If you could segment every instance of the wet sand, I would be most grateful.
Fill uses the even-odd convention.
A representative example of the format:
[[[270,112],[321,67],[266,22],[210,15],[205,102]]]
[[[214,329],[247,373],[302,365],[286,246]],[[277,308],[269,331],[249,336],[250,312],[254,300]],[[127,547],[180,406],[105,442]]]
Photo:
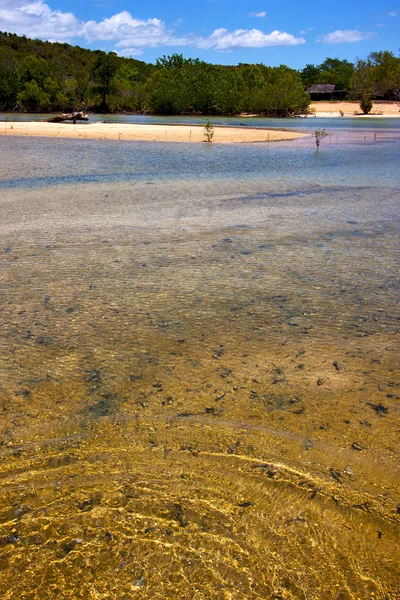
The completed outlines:
[[[175,142],[191,142],[196,143],[205,141],[204,127],[196,125],[166,125],[83,123],[75,125],[68,123],[59,124],[51,123],[11,121],[0,123],[0,134],[8,135],[75,138],[146,141]],[[241,143],[272,142],[294,140],[306,136],[306,134],[293,131],[258,129],[247,127],[239,128],[214,126],[213,143]]]

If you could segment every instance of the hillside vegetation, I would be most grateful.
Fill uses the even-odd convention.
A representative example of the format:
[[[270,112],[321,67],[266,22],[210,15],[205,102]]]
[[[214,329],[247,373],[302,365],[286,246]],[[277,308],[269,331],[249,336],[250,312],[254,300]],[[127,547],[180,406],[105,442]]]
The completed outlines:
[[[134,112],[172,115],[187,114],[229,115],[243,113],[254,113],[271,116],[292,116],[308,110],[310,99],[305,90],[312,83],[331,82],[355,97],[375,94],[377,89],[388,97],[396,98],[399,93],[400,60],[389,52],[376,53],[364,61],[358,61],[357,65],[336,59],[328,59],[320,66],[308,65],[300,72],[286,66],[270,67],[260,64],[240,64],[236,66],[213,65],[196,59],[186,59],[177,54],[158,59],[154,65],[130,58],[119,57],[113,52],[94,51],[63,43],[52,43],[0,32],[0,111],[47,112],[81,110],[97,112]]]

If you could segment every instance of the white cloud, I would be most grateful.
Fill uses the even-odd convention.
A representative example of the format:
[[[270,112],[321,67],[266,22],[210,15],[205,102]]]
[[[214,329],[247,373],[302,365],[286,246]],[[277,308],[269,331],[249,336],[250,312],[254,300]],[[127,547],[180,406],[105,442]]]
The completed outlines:
[[[135,39],[135,46],[141,46],[156,45],[169,36],[161,19],[152,18],[145,20],[134,19],[129,12],[124,11],[98,22],[92,20],[83,24],[79,34],[84,37],[90,42],[97,40],[107,41],[116,40],[125,40],[129,43]]]
[[[315,29],[314,27],[309,27],[305,29],[302,29],[299,33],[303,35]]]
[[[285,32],[275,31],[267,34],[258,29],[241,29],[231,32],[224,28],[216,29],[209,37],[202,37],[189,33],[179,37],[159,18],[136,19],[126,10],[98,22],[94,20],[84,22],[79,20],[73,13],[54,10],[42,0],[0,0],[0,30],[52,41],[71,41],[75,38],[83,38],[90,42],[111,42],[120,55],[141,55],[144,48],[170,46],[190,46],[202,49],[213,49],[219,51],[227,51],[238,48],[259,48],[273,46],[291,46],[304,43],[304,39]],[[253,13],[260,17],[265,13]]]
[[[143,55],[143,51],[142,49],[134,48],[130,48],[126,47],[128,48],[123,48],[122,50],[118,50],[117,54],[120,56],[126,57],[139,56]]]
[[[267,14],[266,11],[261,11],[263,12],[252,12],[248,15],[251,17],[260,18],[265,18]]]
[[[270,34],[266,34],[257,29],[248,30],[242,29],[237,30],[231,33],[225,28],[216,29],[208,38],[203,38],[196,43],[196,47],[205,49],[212,48],[221,51],[225,51],[240,48],[257,48],[273,46],[287,46],[305,43],[304,38],[297,38],[292,35],[285,32],[274,31]]]
[[[399,13],[399,11],[398,10],[395,10],[388,12],[388,16],[392,17],[396,17]]]
[[[141,48],[168,45],[187,45],[191,42],[192,36],[177,38],[173,34],[160,19],[150,18],[146,20],[136,19],[127,11],[116,14],[99,22],[92,20],[84,22],[76,18],[74,14],[53,10],[42,0],[37,0],[32,2],[20,0],[0,0],[0,30],[52,41],[66,41],[78,37],[84,37],[88,42],[101,41],[111,41],[118,42],[117,47],[129,47],[138,54]]]
[[[376,33],[372,32],[361,32],[358,30],[337,30],[333,32],[325,35],[317,36],[317,42],[322,42],[330,44],[348,43],[352,43],[357,42],[368,39],[376,35]]]
[[[0,30],[7,31],[35,38],[38,37],[52,41],[65,41],[78,35],[82,23],[77,19],[73,13],[67,13],[57,10],[52,10],[47,4],[40,0],[34,2],[2,0],[0,10]]]

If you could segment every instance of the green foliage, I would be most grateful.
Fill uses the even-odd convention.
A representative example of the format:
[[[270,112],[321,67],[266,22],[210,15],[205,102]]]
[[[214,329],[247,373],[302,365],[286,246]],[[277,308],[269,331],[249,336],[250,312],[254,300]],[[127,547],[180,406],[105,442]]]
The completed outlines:
[[[301,71],[301,77],[303,84],[306,89],[310,87],[314,84],[332,84],[336,86],[336,90],[341,91],[349,92],[351,88],[351,83],[354,70],[354,65],[345,59],[341,60],[337,58],[327,58],[324,62],[319,65],[313,65],[307,64],[305,68]]]
[[[207,121],[204,127],[204,133],[205,141],[211,143],[214,135],[214,128],[210,121]]]
[[[226,115],[250,112],[274,116],[288,116],[297,114],[307,109],[309,100],[303,89],[299,73],[284,66],[272,68],[261,65],[240,65],[233,67],[208,64],[197,59],[185,59],[180,53],[158,59],[155,65],[148,65],[140,61],[119,57],[113,52],[92,51],[64,44],[32,40],[12,34],[0,33],[0,109],[6,110],[51,111],[79,109],[109,112],[123,110],[175,115],[182,114],[219,114]]]
[[[395,100],[399,98],[400,94],[400,58],[394,56],[392,52],[386,51],[370,53],[367,59],[357,59],[355,69],[352,81],[352,97],[356,99],[362,99],[366,97],[376,97],[391,100]]]
[[[320,83],[319,78],[320,80],[321,71],[319,67],[311,64],[307,64],[305,68],[300,72],[303,85],[306,90],[314,84]]]
[[[371,53],[367,60],[358,60],[355,65],[345,60],[329,57],[320,65],[308,65],[300,73],[284,65],[269,67],[262,64],[240,64],[236,66],[212,65],[196,59],[186,59],[180,54],[160,57],[154,66],[134,59],[120,57],[112,52],[93,51],[64,43],[52,43],[0,32],[0,110],[9,111],[16,110],[40,112],[81,110],[90,111],[132,111],[174,115],[185,114],[228,115],[245,112],[278,117],[294,116],[308,111],[309,97],[304,89],[315,83],[333,83],[345,93],[349,90],[356,99],[376,96],[397,99],[400,94],[400,59],[387,51]]]
[[[115,80],[119,65],[118,57],[114,52],[106,53],[100,51],[96,51],[96,58],[94,63],[92,72],[94,80],[97,84],[94,88],[95,91],[99,93],[101,97],[101,101],[98,107],[99,111],[104,112],[109,112],[109,108],[107,102],[107,96],[116,91],[115,86]]]
[[[0,46],[0,106],[7,110],[11,110],[15,107],[18,94],[22,88],[21,79],[18,62],[14,51],[10,48],[6,46]]]
[[[116,110],[139,110],[147,103],[143,101],[143,90],[145,82],[156,67],[140,61],[118,57],[113,53],[95,52],[64,43],[53,43],[27,39],[23,36],[0,32],[0,110],[47,111],[68,111],[75,109],[94,110],[112,108]],[[120,77],[119,72],[122,66],[136,74]]]
[[[373,71],[370,64],[369,64],[368,60],[358,59],[356,63],[356,68],[353,76],[352,83],[352,90],[351,97],[354,99],[359,99],[363,97],[370,96],[372,95],[373,79]]]
[[[334,84],[337,90],[342,90],[349,91],[351,86],[351,81],[354,70],[354,65],[345,59],[341,60],[337,58],[328,58],[320,65],[321,73],[319,83]]]
[[[363,114],[367,114],[372,110],[373,104],[372,99],[367,95],[363,95],[360,101],[360,107],[363,113]]]
[[[18,95],[17,99],[20,104],[25,107],[28,112],[46,112],[50,107],[50,96],[45,92],[41,89],[37,82],[33,79],[32,81],[26,82],[22,91]]]
[[[180,54],[169,57],[164,57],[157,62],[157,68],[148,83],[150,90],[149,102],[151,111],[160,114],[188,114],[192,113],[229,115],[244,112],[254,112],[260,114],[275,116],[288,116],[298,114],[307,109],[310,100],[305,93],[298,73],[284,65],[273,68],[262,65],[239,65],[235,67],[226,67],[208,64],[198,60],[184,59]]]
[[[373,91],[375,95],[378,95],[393,99],[398,99],[400,92],[400,58],[395,57],[392,52],[386,51],[382,51],[380,52],[373,52],[369,55],[368,59],[373,71]]]

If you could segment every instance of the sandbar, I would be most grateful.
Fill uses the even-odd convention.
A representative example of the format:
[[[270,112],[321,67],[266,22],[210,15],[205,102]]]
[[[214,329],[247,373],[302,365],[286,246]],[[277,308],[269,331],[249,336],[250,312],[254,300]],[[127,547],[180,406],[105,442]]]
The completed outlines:
[[[205,142],[204,125],[172,125],[99,123],[82,123],[74,125],[70,123],[58,123],[10,121],[0,122],[0,134],[10,135],[51,137],[146,141],[169,142]],[[292,131],[244,127],[234,127],[214,126],[213,143],[243,143],[270,142],[294,140],[305,136],[308,134]]]
[[[319,101],[310,103],[310,110],[315,112],[315,116],[320,117],[349,117],[360,116],[368,118],[373,117],[400,117],[400,102],[380,101],[374,101],[371,112],[367,115],[363,115],[358,101]]]

